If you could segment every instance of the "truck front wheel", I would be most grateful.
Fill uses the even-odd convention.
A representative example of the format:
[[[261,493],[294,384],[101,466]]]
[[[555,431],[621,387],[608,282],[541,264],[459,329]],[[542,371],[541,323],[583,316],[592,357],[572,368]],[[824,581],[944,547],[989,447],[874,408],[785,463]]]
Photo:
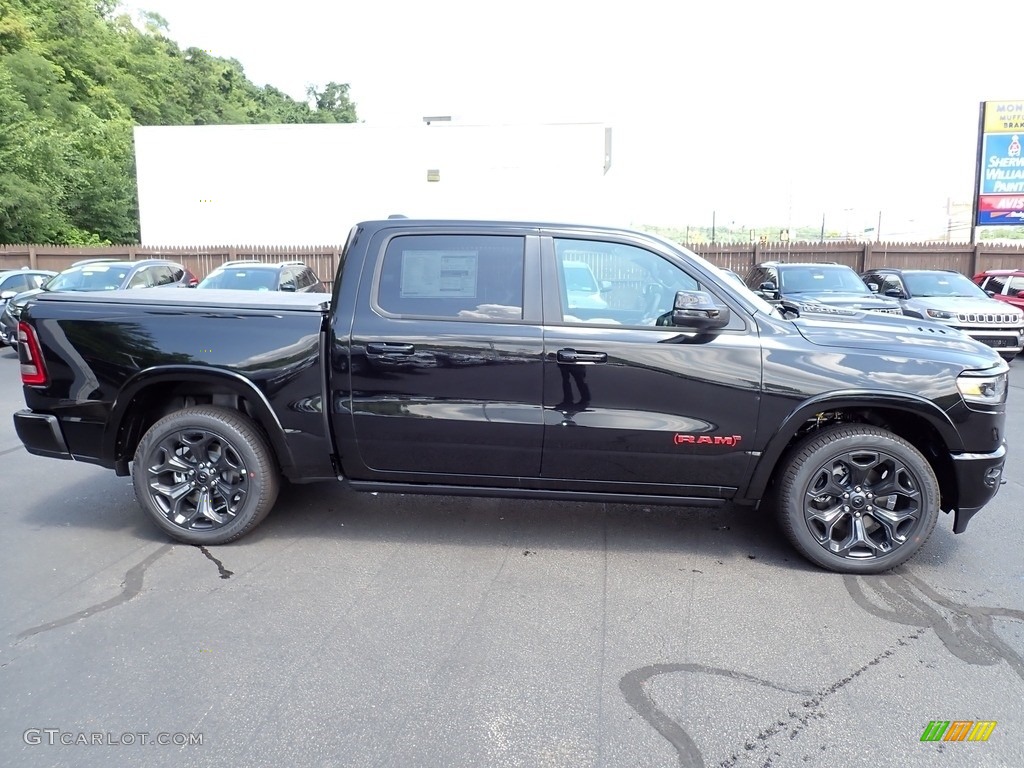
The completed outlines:
[[[183,542],[196,545],[225,543],[243,536],[263,520],[275,502],[279,487],[279,476],[266,440],[247,416],[235,410],[214,406],[196,406],[179,410],[159,420],[145,433],[136,450],[132,472],[136,497],[156,525],[169,535]]]
[[[866,425],[848,424],[828,428],[813,434],[793,448],[785,464],[778,488],[777,506],[782,530],[805,557],[824,568],[844,573],[865,574],[884,572],[908,560],[927,541],[936,523],[940,498],[937,480],[930,464],[913,445],[886,430]]]

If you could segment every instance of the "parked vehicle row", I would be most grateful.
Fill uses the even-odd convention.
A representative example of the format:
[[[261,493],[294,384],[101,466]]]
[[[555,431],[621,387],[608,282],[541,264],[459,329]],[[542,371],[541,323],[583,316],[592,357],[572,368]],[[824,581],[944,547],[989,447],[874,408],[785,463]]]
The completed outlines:
[[[1024,348],[1024,296],[1019,295],[1024,288],[1024,272],[998,270],[977,274],[972,280],[953,270],[878,268],[859,274],[847,265],[839,264],[766,262],[751,268],[745,281],[749,288],[788,314],[848,315],[858,311],[902,315],[934,322],[958,330],[996,350],[1004,359],[1013,360]]]
[[[17,326],[23,309],[30,299],[44,291],[109,291],[148,288],[187,288],[298,292],[325,292],[326,288],[312,269],[300,261],[289,261],[270,264],[252,260],[230,261],[213,270],[202,282],[182,264],[164,259],[148,259],[137,261],[110,259],[86,259],[59,273],[46,270],[13,270],[0,273],[0,345],[17,346]]]

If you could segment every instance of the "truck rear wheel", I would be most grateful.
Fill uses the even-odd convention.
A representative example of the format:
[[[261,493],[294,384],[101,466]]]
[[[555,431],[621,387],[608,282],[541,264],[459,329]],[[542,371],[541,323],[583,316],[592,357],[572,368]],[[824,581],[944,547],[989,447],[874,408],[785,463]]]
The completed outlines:
[[[777,505],[781,528],[796,548],[809,560],[828,569],[845,573],[868,574],[886,571],[910,559],[930,537],[936,523],[940,498],[938,483],[930,464],[913,445],[886,430],[866,425],[850,424],[830,427],[808,437],[791,451],[778,488]]]
[[[237,539],[252,530],[269,512],[277,497],[280,479],[268,443],[253,422],[245,415],[235,410],[213,406],[198,406],[181,409],[159,420],[145,433],[135,453],[132,474],[136,498],[157,526],[172,537],[189,544],[221,544]]]

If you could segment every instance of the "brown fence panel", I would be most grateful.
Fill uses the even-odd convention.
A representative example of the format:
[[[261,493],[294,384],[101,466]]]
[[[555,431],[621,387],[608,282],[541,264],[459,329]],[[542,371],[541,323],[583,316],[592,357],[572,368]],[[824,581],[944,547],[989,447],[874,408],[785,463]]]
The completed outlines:
[[[971,245],[962,243],[866,243],[850,241],[817,243],[799,242],[690,244],[690,249],[717,265],[744,275],[755,264],[772,260],[787,262],[831,262],[845,264],[859,272],[878,267],[953,269],[969,276],[986,269],[1024,269],[1024,246]],[[24,266],[61,271],[77,261],[89,258],[117,258],[133,260],[145,258],[168,258],[183,264],[201,279],[224,261],[246,259],[268,262],[299,260],[313,268],[324,283],[330,286],[339,260],[341,245],[303,246],[264,246],[242,245],[202,246],[158,246],[124,245],[87,247],[19,244],[0,246],[0,269],[16,269]],[[625,289],[640,280],[635,274],[620,274],[597,253],[580,253],[579,257],[588,262],[600,280],[609,280]]]

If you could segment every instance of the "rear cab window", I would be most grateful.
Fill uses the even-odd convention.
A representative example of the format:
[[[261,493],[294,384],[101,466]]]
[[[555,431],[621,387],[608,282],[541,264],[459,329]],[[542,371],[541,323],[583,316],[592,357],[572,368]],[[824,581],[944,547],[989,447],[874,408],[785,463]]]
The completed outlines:
[[[524,293],[523,282],[525,255],[525,238],[520,236],[461,234],[412,234],[392,237],[378,268],[374,301],[375,309],[386,316],[463,320],[523,320]]]

